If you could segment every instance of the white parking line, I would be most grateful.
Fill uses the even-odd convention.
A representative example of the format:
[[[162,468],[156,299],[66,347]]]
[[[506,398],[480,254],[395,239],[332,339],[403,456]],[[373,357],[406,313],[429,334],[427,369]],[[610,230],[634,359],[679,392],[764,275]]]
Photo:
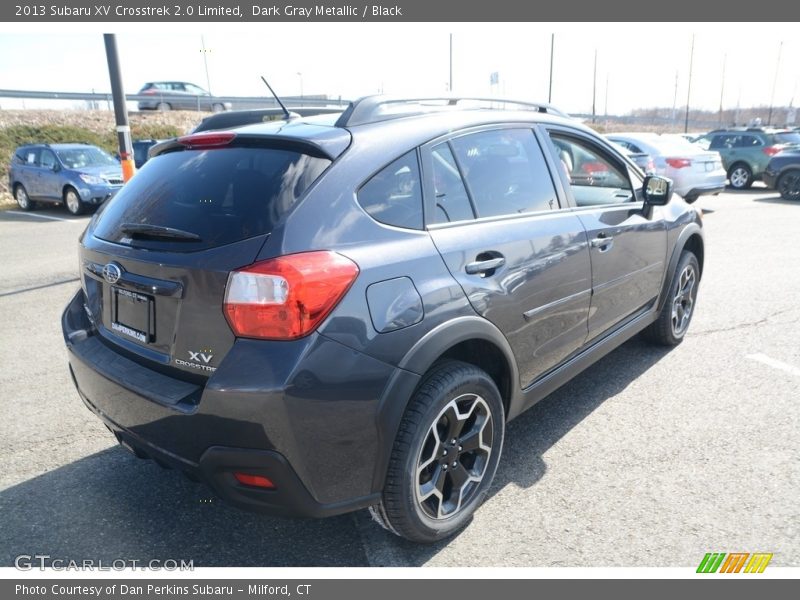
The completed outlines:
[[[8,210],[7,213],[12,214],[43,219],[50,220],[58,221],[77,222],[84,222],[86,219],[73,219],[32,213],[13,210]]]
[[[746,355],[747,358],[761,363],[796,376],[800,377],[800,369],[794,366],[772,358],[759,352],[758,354]]]

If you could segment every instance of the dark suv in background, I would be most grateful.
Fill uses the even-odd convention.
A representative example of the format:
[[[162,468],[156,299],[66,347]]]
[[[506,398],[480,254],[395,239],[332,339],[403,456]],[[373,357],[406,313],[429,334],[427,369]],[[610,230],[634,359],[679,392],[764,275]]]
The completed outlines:
[[[81,286],[61,317],[72,377],[84,402],[129,450],[206,482],[223,498],[243,508],[291,515],[326,516],[368,507],[381,525],[411,540],[430,542],[460,530],[487,496],[501,453],[506,423],[638,332],[663,345],[679,344],[693,315],[705,254],[700,214],[672,194],[669,179],[643,175],[624,155],[595,133],[546,105],[504,104],[459,99],[395,100],[368,96],[341,113],[193,134],[154,146],[149,164],[94,217],[80,240]]]
[[[694,142],[706,150],[718,151],[722,158],[724,167],[727,171],[730,185],[735,189],[748,189],[754,181],[760,180],[771,158],[783,150],[800,148],[800,133],[786,129],[748,128],[732,128],[712,131],[696,139]]]

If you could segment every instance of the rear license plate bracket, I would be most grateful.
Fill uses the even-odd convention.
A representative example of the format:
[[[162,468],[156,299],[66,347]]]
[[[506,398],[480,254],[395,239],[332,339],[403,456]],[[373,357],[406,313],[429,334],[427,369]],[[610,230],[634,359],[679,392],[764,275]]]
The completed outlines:
[[[144,343],[151,343],[155,338],[155,327],[154,300],[152,296],[112,286],[112,319],[111,328],[116,332]]]

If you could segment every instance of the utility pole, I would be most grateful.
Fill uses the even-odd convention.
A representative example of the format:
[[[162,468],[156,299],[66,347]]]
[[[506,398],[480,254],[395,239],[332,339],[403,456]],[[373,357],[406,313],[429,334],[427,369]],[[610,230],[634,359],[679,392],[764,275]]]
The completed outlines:
[[[771,121],[773,110],[774,104],[774,100],[776,88],[779,73],[782,51],[783,41],[780,41],[777,61],[770,102],[767,125],[771,125]]]
[[[678,70],[676,70],[675,77],[674,92],[672,112],[672,119],[673,123],[676,119],[677,113],[677,106],[678,84],[678,80],[679,76],[678,74]]]
[[[596,119],[596,100],[597,78],[597,60],[598,52],[596,47],[594,57],[593,85],[592,115],[592,123],[595,123]]]
[[[723,103],[725,84],[726,71],[727,57],[727,53],[725,53],[723,58],[722,75],[721,91],[720,96],[719,111],[719,115],[718,119],[719,123],[719,127],[723,127]]]
[[[449,38],[449,92],[453,92],[453,35],[454,34],[450,33]]]
[[[204,37],[205,36],[201,35],[201,52],[203,56],[205,71],[206,78],[207,82],[207,90],[210,95],[212,93],[210,84],[210,80],[207,61],[207,54],[211,51],[205,47],[204,41]]]
[[[116,129],[118,137],[119,152],[124,181],[128,182],[135,173],[130,129],[123,86],[115,36],[114,34],[104,34],[104,39],[112,93],[116,123]]]
[[[604,111],[605,117],[607,120],[608,116],[608,102],[609,80],[609,73],[607,72],[605,88]]]
[[[690,59],[688,80],[687,93],[687,101],[685,115],[685,126],[684,133],[688,133],[689,112],[690,108],[691,89],[692,77],[695,36],[693,33],[692,38],[690,54]]]
[[[548,99],[548,103],[552,103],[552,94],[553,72],[554,48],[554,32],[551,36],[550,62],[549,83]]]

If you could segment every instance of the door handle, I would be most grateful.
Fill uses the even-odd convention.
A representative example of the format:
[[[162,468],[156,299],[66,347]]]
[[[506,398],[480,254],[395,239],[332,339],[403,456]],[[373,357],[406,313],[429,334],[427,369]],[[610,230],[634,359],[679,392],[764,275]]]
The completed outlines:
[[[497,269],[505,264],[505,257],[497,257],[489,259],[476,261],[466,264],[465,268],[466,274],[482,274]]]
[[[613,236],[607,236],[603,234],[599,234],[598,236],[590,241],[591,247],[598,248],[600,252],[604,252],[610,249],[613,245]]]

